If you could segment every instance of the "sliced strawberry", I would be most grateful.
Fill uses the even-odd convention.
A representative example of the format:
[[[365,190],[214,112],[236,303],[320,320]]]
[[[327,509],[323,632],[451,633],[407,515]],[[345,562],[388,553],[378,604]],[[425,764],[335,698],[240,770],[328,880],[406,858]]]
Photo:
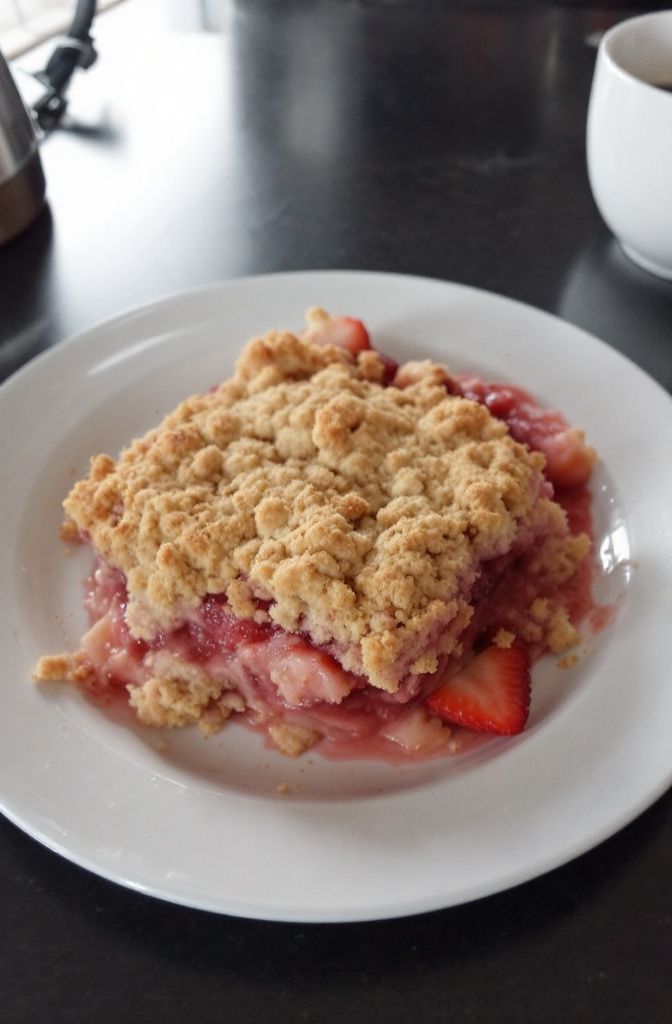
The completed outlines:
[[[427,709],[441,718],[473,730],[502,735],[512,735],[522,731],[527,721],[530,697],[530,658],[527,650],[521,643],[515,643],[507,650],[492,645],[477,655],[460,671],[448,679],[425,700]]]
[[[590,477],[596,456],[594,450],[585,443],[584,436],[580,430],[569,428],[540,439],[537,447],[546,455],[546,475],[557,488],[574,488],[586,483]]]
[[[290,706],[307,706],[319,701],[338,705],[357,683],[356,677],[345,671],[330,655],[299,637],[279,631],[258,653],[264,658],[267,673],[283,699]]]
[[[496,418],[505,419],[515,407],[516,401],[516,394],[512,389],[504,386],[494,385],[485,398],[485,405]]]
[[[338,316],[309,329],[304,336],[320,344],[329,344],[343,347],[355,355],[360,352],[371,348],[369,333],[361,320],[346,316]]]
[[[397,361],[386,355],[378,351],[378,354],[385,367],[381,384],[388,386],[392,384],[399,368]]]

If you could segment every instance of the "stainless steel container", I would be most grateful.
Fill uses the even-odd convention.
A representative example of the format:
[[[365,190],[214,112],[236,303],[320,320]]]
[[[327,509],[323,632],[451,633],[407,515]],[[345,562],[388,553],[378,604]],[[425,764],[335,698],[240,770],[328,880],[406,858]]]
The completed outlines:
[[[38,215],[44,203],[45,193],[45,180],[32,120],[22,100],[5,59],[0,52],[0,244],[8,241],[26,228]]]

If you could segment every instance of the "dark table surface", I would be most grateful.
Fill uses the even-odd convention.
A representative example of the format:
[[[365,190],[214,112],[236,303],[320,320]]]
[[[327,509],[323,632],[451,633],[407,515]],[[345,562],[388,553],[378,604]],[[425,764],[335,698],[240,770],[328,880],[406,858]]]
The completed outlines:
[[[585,116],[594,61],[593,37],[630,12],[621,5],[456,4],[409,0],[234,0],[220,4],[135,1],[100,19],[100,62],[73,88],[68,124],[43,141],[50,204],[31,230],[0,251],[0,373],[5,377],[42,349],[123,310],[191,286],[246,274],[290,269],[339,268],[399,271],[464,282],[525,301],[586,328],[626,354],[669,389],[672,385],[672,287],[628,264],[602,223],[589,193],[584,156]],[[0,1017],[4,1022],[69,1021],[293,1020],[329,1024],[350,1015],[357,1021],[516,1021],[658,1022],[672,1015],[671,793],[624,830],[578,860],[515,889],[465,906],[396,921],[351,925],[300,926],[237,920],[164,904],[108,883],[59,858],[0,820],[0,902],[4,940],[0,960]]]

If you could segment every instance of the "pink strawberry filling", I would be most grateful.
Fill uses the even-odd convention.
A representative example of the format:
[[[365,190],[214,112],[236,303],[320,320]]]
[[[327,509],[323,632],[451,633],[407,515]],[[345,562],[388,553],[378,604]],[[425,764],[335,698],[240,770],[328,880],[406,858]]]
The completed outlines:
[[[368,686],[365,678],[345,671],[328,652],[311,644],[308,638],[271,626],[234,618],[220,599],[210,596],[188,622],[172,632],[158,635],[150,645],[131,638],[124,617],[127,598],[123,575],[100,561],[87,583],[86,607],[93,625],[83,640],[83,649],[97,672],[94,690],[99,694],[140,685],[149,674],[144,661],[152,651],[163,650],[204,669],[209,676],[235,688],[243,697],[248,710],[241,716],[250,726],[263,728],[279,720],[315,730],[323,737],[322,751],[340,756],[365,753],[396,759],[395,751],[405,751],[410,758],[417,752],[425,756],[439,748],[445,748],[450,732],[428,722],[428,715],[411,699],[411,686],[401,687],[401,694],[389,695]],[[412,690],[425,692],[427,677],[414,677]]]
[[[290,634],[276,626],[235,618],[220,597],[208,595],[199,609],[178,629],[157,635],[150,644],[132,639],[125,622],[126,590],[123,575],[100,561],[88,582],[86,603],[92,626],[82,645],[96,672],[96,688],[100,693],[140,685],[150,676],[147,659],[152,652],[164,651],[200,668],[225,689],[234,688],[243,698],[248,709],[240,716],[247,724],[265,731],[270,723],[281,721],[316,731],[322,737],[321,752],[334,757],[370,756],[395,761],[437,756],[465,741],[426,712],[421,701],[459,666],[460,658],[446,658],[435,673],[422,675],[407,674],[394,695],[370,687],[365,677],[346,671],[327,649],[313,645],[306,635]],[[462,638],[465,655],[508,617],[513,603],[525,608],[531,598],[524,569],[525,555],[497,558],[484,567],[477,585],[477,611]],[[585,576],[582,592],[589,592],[590,578]]]
[[[595,458],[594,453],[584,442],[581,432],[569,426],[562,414],[557,411],[540,407],[526,391],[518,387],[486,382],[478,378],[465,375],[456,375],[452,392],[485,405],[493,415],[505,422],[512,437],[531,448],[542,452],[546,458],[546,475],[554,486],[560,488],[573,488],[585,484],[589,478]]]

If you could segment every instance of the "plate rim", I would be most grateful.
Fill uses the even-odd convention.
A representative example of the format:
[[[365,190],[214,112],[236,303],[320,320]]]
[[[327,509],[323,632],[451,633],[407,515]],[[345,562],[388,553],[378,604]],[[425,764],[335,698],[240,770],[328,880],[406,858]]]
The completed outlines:
[[[28,826],[5,804],[4,793],[0,793],[0,808],[12,823],[57,854],[109,881],[169,902],[213,912],[233,914],[253,919],[312,923],[380,920],[426,912],[466,902],[514,887],[548,872],[598,845],[637,817],[660,798],[672,783],[672,763],[668,774],[636,804],[624,809],[620,821],[605,824],[601,830],[585,837],[583,842],[549,856],[545,864],[519,871],[511,870],[509,880],[503,884],[501,879],[493,880],[491,886],[477,885],[475,890],[447,903],[428,896],[424,903],[413,898],[408,906],[392,902],[386,908],[354,910],[350,907],[341,914],[326,914],[318,909],[313,917],[303,909],[294,914],[289,908],[270,910],[247,905],[234,909],[231,900],[225,900],[226,906],[214,907],[212,899],[201,900],[197,897],[181,897],[168,890],[116,875],[85,856],[74,853],[46,833]],[[293,278],[302,279],[309,277],[335,280],[354,276],[446,286],[477,300],[484,298],[511,305],[528,316],[546,318],[584,338],[624,364],[629,372],[635,371],[648,387],[652,385],[671,403],[668,392],[627,356],[580,328],[547,311],[506,296],[465,284],[428,277],[379,271],[310,270],[280,272],[235,278],[183,290],[131,308],[75,334],[35,357],[8,378],[0,388],[0,417],[4,395],[10,390],[30,383],[31,375],[43,373],[44,367],[63,358],[63,352],[96,337],[102,329],[118,330],[133,316],[151,317],[173,303],[195,300],[205,295],[223,292],[238,285],[253,286],[265,281]]]
[[[90,325],[70,333],[44,350],[36,354],[10,374],[0,384],[0,393],[26,374],[34,372],[34,367],[46,363],[67,346],[83,344],[90,335],[95,335],[102,329],[115,328],[131,317],[149,315],[172,303],[217,293],[240,284],[246,285],[279,279],[310,277],[320,278],[357,277],[384,278],[445,286],[509,305],[527,313],[531,312],[570,329],[602,348],[654,387],[672,402],[672,396],[663,385],[627,355],[589,331],[544,308],[496,291],[461,282],[425,275],[418,275],[402,272],[365,269],[329,268],[323,269],[289,270],[271,271],[222,279],[163,293],[145,302],[131,303],[112,316],[93,321]]]

